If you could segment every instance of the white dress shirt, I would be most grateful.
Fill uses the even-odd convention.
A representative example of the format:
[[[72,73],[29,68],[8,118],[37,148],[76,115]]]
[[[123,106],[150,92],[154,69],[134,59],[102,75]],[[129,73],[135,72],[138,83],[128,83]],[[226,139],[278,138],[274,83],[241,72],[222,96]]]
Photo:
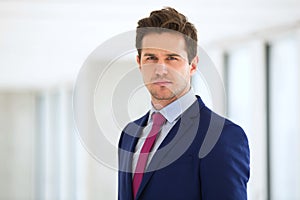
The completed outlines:
[[[133,156],[132,168],[134,173],[136,167],[140,152],[144,143],[146,138],[150,131],[152,126],[152,117],[151,117],[154,112],[159,112],[166,118],[166,122],[163,126],[161,132],[157,135],[156,142],[155,142],[150,154],[149,155],[147,163],[146,167],[147,166],[148,166],[154,154],[157,150],[162,142],[165,138],[173,126],[175,125],[179,118],[181,114],[191,106],[197,99],[193,90],[191,88],[190,91],[178,99],[173,102],[162,109],[160,110],[156,110],[152,105],[149,115],[147,126],[144,128],[135,148],[135,152]]]

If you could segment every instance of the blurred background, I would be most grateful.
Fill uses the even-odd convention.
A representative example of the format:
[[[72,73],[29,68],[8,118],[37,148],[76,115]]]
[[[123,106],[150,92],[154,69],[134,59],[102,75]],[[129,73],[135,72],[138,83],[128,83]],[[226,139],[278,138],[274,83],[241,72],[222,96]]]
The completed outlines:
[[[32,0],[0,0],[0,164],[0,200],[76,200],[117,199],[117,171],[111,167],[105,166],[89,153],[76,129],[73,117],[72,100],[74,84],[81,67],[88,57],[99,45],[122,32],[134,30],[139,19],[148,16],[150,11],[160,9],[164,6],[171,6],[185,14],[198,30],[199,44],[211,58],[224,85],[226,95],[217,99],[217,104],[212,104],[206,85],[196,78],[193,83],[195,89],[212,109],[242,126],[248,135],[251,154],[251,176],[248,189],[249,200],[300,200],[300,39],[300,0],[228,0],[164,1],[141,2],[136,0],[118,1],[114,0],[103,2],[91,0],[46,0],[42,1]],[[144,112],[143,107],[148,100],[146,96],[140,95],[146,101],[136,101],[129,103],[128,111],[132,119]],[[111,143],[116,145],[123,123],[112,131]],[[134,66],[135,57],[132,53],[132,58],[117,62],[119,66],[130,67]],[[140,112],[131,111],[142,106]],[[110,85],[109,80],[102,84]],[[111,107],[108,103],[102,107]]]

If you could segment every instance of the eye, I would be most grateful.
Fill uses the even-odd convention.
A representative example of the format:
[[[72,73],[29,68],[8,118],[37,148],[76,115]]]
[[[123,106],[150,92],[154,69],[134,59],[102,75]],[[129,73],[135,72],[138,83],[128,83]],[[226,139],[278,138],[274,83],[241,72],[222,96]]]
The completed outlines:
[[[178,60],[178,58],[174,56],[169,56],[168,55],[167,60]]]
[[[158,59],[154,56],[150,56],[146,57],[146,60],[156,60]]]

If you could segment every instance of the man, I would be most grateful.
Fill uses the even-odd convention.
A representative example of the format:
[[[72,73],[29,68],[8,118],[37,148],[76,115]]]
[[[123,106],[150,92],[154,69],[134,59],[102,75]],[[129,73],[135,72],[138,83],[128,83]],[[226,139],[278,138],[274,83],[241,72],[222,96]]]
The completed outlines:
[[[249,177],[249,151],[247,138],[244,132],[239,126],[224,118],[219,116],[206,107],[199,96],[195,96],[191,88],[191,77],[196,72],[198,63],[197,48],[197,33],[194,25],[187,21],[186,17],[172,8],[167,8],[157,11],[153,11],[148,18],[141,19],[138,23],[136,39],[136,46],[138,51],[137,60],[145,85],[151,95],[152,108],[149,112],[139,119],[128,124],[122,132],[119,142],[119,167],[118,200],[131,200],[135,199],[144,200],[219,200],[225,199],[236,200],[242,200],[247,199],[247,184]]]

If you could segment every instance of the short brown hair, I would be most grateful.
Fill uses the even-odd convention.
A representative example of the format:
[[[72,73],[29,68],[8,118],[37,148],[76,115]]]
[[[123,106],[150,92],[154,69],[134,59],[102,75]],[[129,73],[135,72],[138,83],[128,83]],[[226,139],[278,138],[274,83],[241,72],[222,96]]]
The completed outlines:
[[[193,24],[189,22],[185,16],[174,9],[174,8],[167,7],[160,10],[152,11],[149,17],[142,19],[138,21],[138,25],[136,31],[136,46],[138,53],[139,57],[141,57],[142,41],[145,35],[154,32],[162,33],[163,32],[168,32],[168,30],[175,31],[182,33],[185,39],[186,47],[188,58],[189,63],[191,63],[192,59],[196,56],[197,52],[197,31]]]

